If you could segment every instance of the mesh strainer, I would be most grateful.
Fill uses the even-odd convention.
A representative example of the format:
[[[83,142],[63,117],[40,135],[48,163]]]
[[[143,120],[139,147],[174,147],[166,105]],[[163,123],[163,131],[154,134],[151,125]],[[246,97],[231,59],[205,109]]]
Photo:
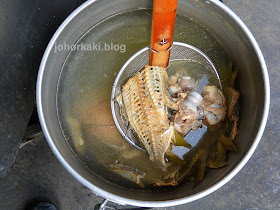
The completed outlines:
[[[121,92],[123,86],[128,80],[130,78],[137,74],[144,66],[149,64],[150,58],[150,47],[145,47],[133,55],[123,66],[120,70],[117,76],[113,85],[111,97],[111,109],[113,118],[117,128],[123,137],[132,145],[141,150],[145,150],[141,146],[137,136],[134,132],[130,130],[129,126],[126,120],[122,117],[119,106],[115,99]],[[190,45],[184,43],[178,42],[173,42],[172,48],[169,61],[171,62],[176,61],[191,61],[199,63],[203,65],[218,77],[218,81],[220,81],[219,76],[214,65],[210,59],[203,52],[196,48]]]

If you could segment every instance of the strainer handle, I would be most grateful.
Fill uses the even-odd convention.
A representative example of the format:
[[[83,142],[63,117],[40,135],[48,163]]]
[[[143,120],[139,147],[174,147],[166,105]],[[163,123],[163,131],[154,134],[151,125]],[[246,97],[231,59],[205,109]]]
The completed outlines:
[[[176,16],[177,4],[177,0],[154,0],[153,11],[152,33],[151,38],[151,46],[150,65],[154,65],[166,68],[168,66],[171,46],[172,46],[172,41],[175,22]]]

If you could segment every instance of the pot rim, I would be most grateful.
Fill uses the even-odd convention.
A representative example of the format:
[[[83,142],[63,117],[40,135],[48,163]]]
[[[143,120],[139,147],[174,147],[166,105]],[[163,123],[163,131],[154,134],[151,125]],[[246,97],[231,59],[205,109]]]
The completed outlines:
[[[234,169],[221,180],[210,187],[196,194],[178,199],[162,201],[146,201],[129,199],[108,192],[92,184],[81,176],[78,171],[74,170],[63,157],[53,142],[46,124],[42,104],[42,97],[41,93],[42,89],[42,84],[44,71],[48,57],[56,40],[64,29],[77,15],[81,11],[97,0],[88,0],[72,12],[56,31],[49,43],[46,49],[41,62],[37,79],[36,95],[37,109],[41,126],[45,136],[53,152],[62,165],[66,168],[68,172],[80,182],[91,190],[96,194],[107,199],[120,204],[126,204],[134,206],[149,207],[166,207],[184,204],[201,198],[208,195],[221,187],[232,179],[244,166],[248,161],[256,149],[260,141],[264,131],[268,117],[270,101],[270,89],[269,78],[265,61],[261,51],[253,35],[241,19],[229,8],[218,0],[207,0],[215,4],[230,16],[239,26],[247,36],[253,46],[259,60],[262,70],[264,85],[264,105],[262,119],[255,139],[249,150],[241,161],[237,165]]]

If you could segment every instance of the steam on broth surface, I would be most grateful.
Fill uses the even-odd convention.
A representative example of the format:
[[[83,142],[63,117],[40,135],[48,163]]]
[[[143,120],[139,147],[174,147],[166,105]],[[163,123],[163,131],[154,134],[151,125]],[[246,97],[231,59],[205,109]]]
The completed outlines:
[[[151,161],[147,155],[136,149],[124,140],[115,126],[111,115],[110,100],[112,86],[119,70],[126,60],[138,50],[149,45],[152,10],[139,10],[122,13],[108,18],[91,28],[76,44],[99,44],[102,49],[106,45],[125,45],[125,53],[114,49],[106,50],[85,51],[77,50],[70,53],[62,70],[58,86],[57,99],[58,115],[65,138],[71,148],[75,154],[85,166],[105,180],[120,186],[138,189],[140,179],[141,181],[140,187],[144,187],[146,183],[153,183],[170,174],[169,170],[164,171]],[[226,81],[232,74],[232,66],[230,57],[222,45],[212,33],[198,23],[184,16],[177,15],[174,36],[174,40],[184,42],[194,46],[206,53],[215,64],[217,68],[222,82]],[[202,150],[212,151],[219,149],[215,154],[222,154],[222,147],[217,145],[217,130],[222,132],[223,128],[208,128],[204,126],[195,132],[191,131],[186,137],[193,148],[189,150],[179,151],[186,163],[191,164]],[[169,76],[179,69],[196,80],[206,74],[210,83],[218,87],[219,83],[216,78],[196,63],[187,62],[172,63],[168,72]],[[198,171],[203,171],[196,165]],[[214,168],[216,162],[212,160]],[[169,169],[176,171],[176,167]],[[188,179],[195,179],[189,175]]]

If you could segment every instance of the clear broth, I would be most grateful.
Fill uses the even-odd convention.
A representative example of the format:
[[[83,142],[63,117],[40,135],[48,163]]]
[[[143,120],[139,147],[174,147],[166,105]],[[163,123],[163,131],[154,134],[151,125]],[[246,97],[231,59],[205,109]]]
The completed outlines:
[[[101,50],[91,51],[86,51],[76,50],[71,52],[66,60],[62,70],[58,86],[57,99],[58,115],[63,133],[67,142],[79,160],[91,171],[110,183],[123,187],[128,187],[133,189],[140,190],[140,188],[131,182],[113,173],[108,171],[104,165],[108,164],[121,163],[130,167],[138,170],[146,174],[143,180],[145,182],[161,178],[164,172],[155,166],[149,159],[147,155],[138,150],[133,147],[122,138],[114,124],[111,114],[110,101],[112,86],[119,70],[126,61],[137,51],[149,45],[150,37],[152,14],[152,10],[136,10],[115,15],[104,20],[90,29],[78,40],[77,44],[90,44],[94,43],[103,46],[104,43],[111,44],[125,45],[127,50],[123,53],[114,50],[108,51]],[[185,42],[198,48],[208,55],[217,68],[222,82],[232,73],[232,66],[229,54],[226,51],[223,46],[211,32],[195,21],[185,16],[177,15],[174,36],[174,41]],[[200,144],[204,145],[213,144],[215,132],[209,131],[203,127],[197,134],[191,133],[193,144],[199,146]],[[197,65],[188,65],[186,73],[196,79],[205,73],[202,67],[197,70]],[[180,68],[185,70],[186,64],[180,63],[170,67],[169,74]],[[211,84],[217,85],[218,81],[210,74],[207,75]],[[188,155],[185,155],[187,161]],[[189,66],[194,66],[193,69]]]

